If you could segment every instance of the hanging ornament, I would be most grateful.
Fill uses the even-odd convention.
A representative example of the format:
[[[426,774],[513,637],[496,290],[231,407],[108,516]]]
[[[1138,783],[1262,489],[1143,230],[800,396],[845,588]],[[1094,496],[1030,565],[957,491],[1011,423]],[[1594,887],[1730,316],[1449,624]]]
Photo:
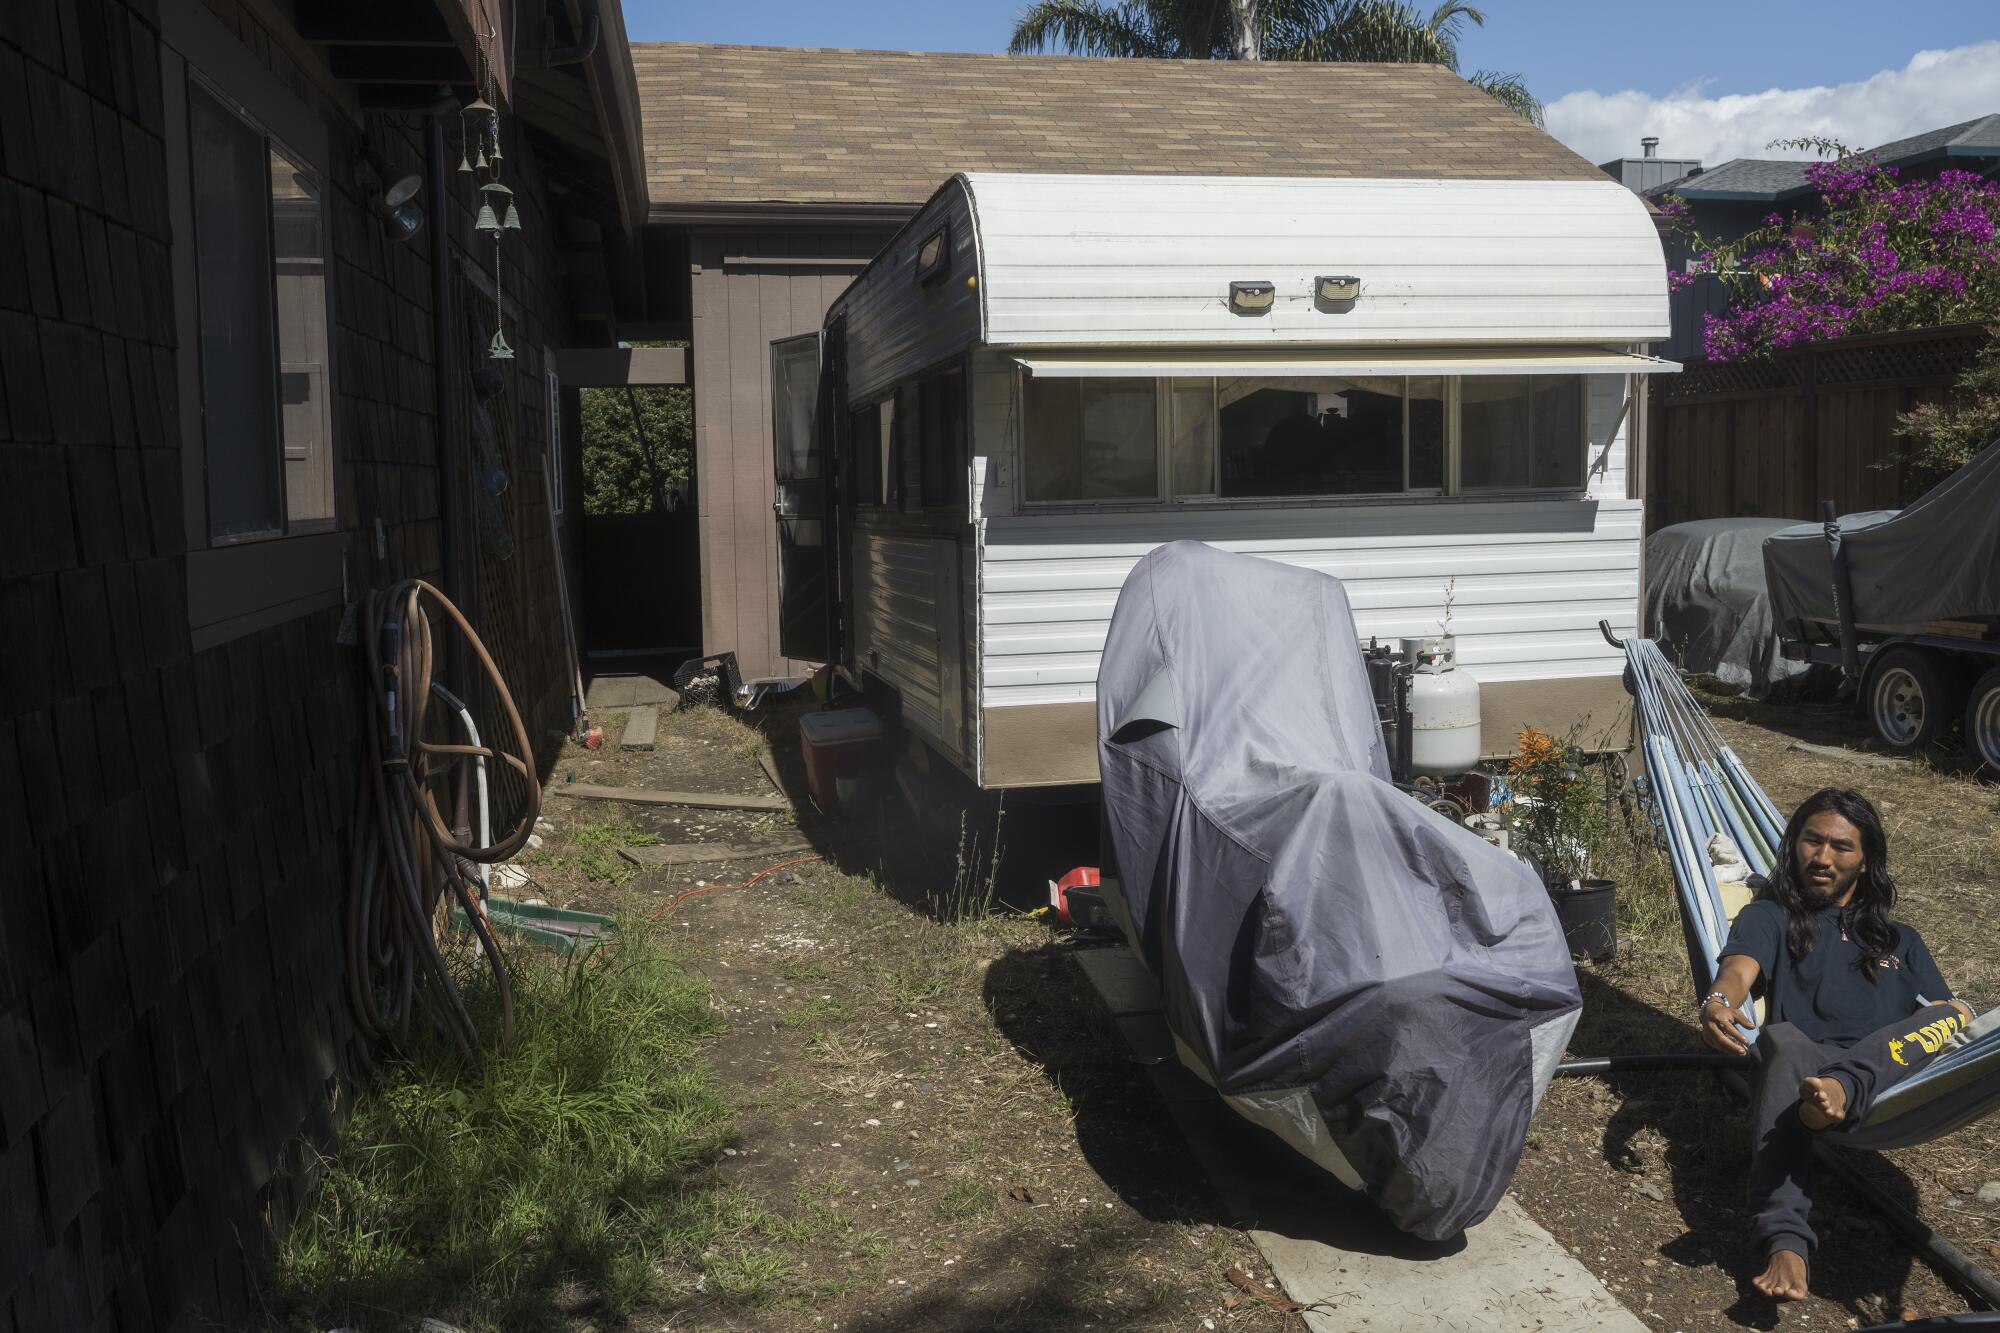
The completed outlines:
[[[502,225],[503,230],[517,231],[521,230],[520,218],[516,206],[510,202],[507,206]]]
[[[461,162],[457,170],[461,173],[472,173],[473,167],[462,151]]]
[[[514,351],[507,343],[501,330],[496,329],[488,349],[489,359],[500,360],[510,360],[514,358]]]
[[[475,231],[497,233],[502,229],[502,223],[496,215],[494,208],[490,203],[482,203],[475,224]]]

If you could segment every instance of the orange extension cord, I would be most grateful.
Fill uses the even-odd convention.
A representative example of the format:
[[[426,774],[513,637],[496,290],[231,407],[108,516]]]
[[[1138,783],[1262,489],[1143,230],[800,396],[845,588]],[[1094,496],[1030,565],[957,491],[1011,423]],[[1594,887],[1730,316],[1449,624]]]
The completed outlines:
[[[667,904],[648,916],[649,921],[656,920],[672,912],[686,900],[707,893],[719,890],[748,888],[769,875],[792,866],[824,860],[822,855],[812,854],[779,863],[765,868],[741,883],[706,885],[683,892]]]
[[[494,660],[464,616],[440,590],[419,579],[368,594],[363,621],[363,664],[370,682],[366,756],[357,773],[357,804],[346,935],[348,997],[359,1029],[371,1038],[406,1034],[420,984],[438,1001],[431,1016],[471,1061],[479,1059],[479,1033],[438,946],[434,925],[448,898],[465,912],[499,988],[502,1052],[512,1039],[513,1007],[507,969],[473,884],[473,865],[505,861],[525,845],[539,810],[540,794],[525,726]],[[434,662],[428,602],[460,633],[483,671],[513,735],[515,750],[425,740]],[[515,825],[488,845],[472,845],[455,837],[437,803],[435,787],[457,772],[457,813],[464,819],[475,764],[481,759],[502,761],[523,778],[528,800]]]

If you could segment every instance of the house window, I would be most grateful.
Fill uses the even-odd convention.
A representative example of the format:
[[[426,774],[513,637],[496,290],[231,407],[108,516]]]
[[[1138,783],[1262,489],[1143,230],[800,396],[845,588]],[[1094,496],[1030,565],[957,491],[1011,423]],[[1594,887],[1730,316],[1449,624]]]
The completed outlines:
[[[1481,491],[1577,490],[1584,485],[1586,382],[1581,375],[1446,377],[1433,375],[1291,378],[1027,379],[1023,438],[1025,497],[1029,503],[1160,500],[1163,477],[1171,500],[1418,495]],[[1455,426],[1460,464],[1454,481],[1450,461]]]
[[[546,404],[546,450],[545,473],[552,513],[560,520],[564,512],[564,476],[561,443],[561,387],[553,352],[544,348],[544,361]]]
[[[211,543],[222,544],[330,529],[335,516],[328,402],[328,335],[321,179],[301,158],[201,81],[189,79],[187,124],[200,368],[200,421],[206,457],[207,530]]]
[[[1149,500],[1159,499],[1158,407],[1154,380],[1112,378],[1028,379],[1027,383],[1025,421],[1027,499],[1031,502]]]

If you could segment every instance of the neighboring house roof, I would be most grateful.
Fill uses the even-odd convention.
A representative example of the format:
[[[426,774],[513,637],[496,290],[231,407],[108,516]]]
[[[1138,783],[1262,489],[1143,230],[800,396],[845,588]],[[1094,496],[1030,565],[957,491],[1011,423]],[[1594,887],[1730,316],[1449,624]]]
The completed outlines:
[[[1690,200],[1779,202],[1802,195],[1811,190],[1804,173],[1809,162],[1797,160],[1734,159],[1707,170],[1696,172],[1643,192],[1651,199],[1672,193]],[[1884,165],[1907,166],[1947,157],[2000,158],[2000,114],[1992,114],[1862,150]]]
[[[634,42],[631,49],[643,110],[652,219],[668,221],[774,204],[907,213],[923,203],[949,175],[962,170],[1289,176],[1600,180],[1597,168],[1440,66],[1005,56]]]
[[[1674,193],[1689,199],[1774,201],[1806,189],[1805,162],[1795,160],[1733,159],[1708,169],[1696,172],[1645,191],[1649,199]]]

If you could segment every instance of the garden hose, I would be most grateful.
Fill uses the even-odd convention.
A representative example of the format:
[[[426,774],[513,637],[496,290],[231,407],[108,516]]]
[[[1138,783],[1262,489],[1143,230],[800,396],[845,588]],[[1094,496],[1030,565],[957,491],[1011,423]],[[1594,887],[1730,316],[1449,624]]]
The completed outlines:
[[[503,861],[524,847],[538,813],[540,795],[526,729],[497,665],[463,614],[442,592],[423,580],[407,580],[367,595],[362,626],[368,681],[367,756],[357,772],[355,838],[347,908],[346,945],[348,996],[358,1028],[371,1039],[406,1035],[420,986],[429,989],[433,1019],[471,1061],[480,1059],[479,1033],[437,939],[453,904],[463,911],[477,938],[480,954],[491,965],[500,1005],[499,1048],[504,1052],[513,1034],[512,997],[506,967],[477,892],[475,865]],[[432,624],[426,604],[434,605],[463,638],[483,671],[513,735],[516,751],[427,739],[434,662]],[[455,834],[438,803],[438,788],[456,777],[455,812],[462,827],[477,766],[488,759],[504,762],[522,777],[528,796],[518,821],[485,845]]]

